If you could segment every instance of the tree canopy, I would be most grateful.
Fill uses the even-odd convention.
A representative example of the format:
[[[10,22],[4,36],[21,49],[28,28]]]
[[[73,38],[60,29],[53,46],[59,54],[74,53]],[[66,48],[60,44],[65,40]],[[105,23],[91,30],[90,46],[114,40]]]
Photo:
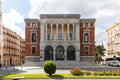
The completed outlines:
[[[106,50],[103,45],[99,45],[95,47],[95,62],[99,64],[100,64],[100,62],[104,61],[102,58],[102,56],[105,56],[105,52]]]

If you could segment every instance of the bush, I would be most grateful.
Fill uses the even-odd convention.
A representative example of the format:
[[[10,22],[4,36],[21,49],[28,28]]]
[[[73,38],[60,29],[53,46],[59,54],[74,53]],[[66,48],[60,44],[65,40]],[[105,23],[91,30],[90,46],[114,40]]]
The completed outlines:
[[[77,76],[84,75],[84,73],[79,70],[81,69],[77,68],[72,69],[70,72],[73,73],[71,74]]]
[[[91,72],[87,71],[83,73],[85,74],[83,75],[91,75]]]
[[[99,71],[99,76],[106,76],[107,73],[104,71],[100,72]]]
[[[56,72],[56,64],[52,61],[46,61],[44,64],[44,71],[50,75],[48,76],[50,76]]]
[[[99,72],[94,72],[93,75],[95,76],[99,76]]]

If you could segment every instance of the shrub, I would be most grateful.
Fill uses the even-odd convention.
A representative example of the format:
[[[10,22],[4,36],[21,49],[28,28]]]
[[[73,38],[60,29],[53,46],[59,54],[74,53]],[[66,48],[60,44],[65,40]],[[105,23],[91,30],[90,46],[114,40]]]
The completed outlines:
[[[99,76],[99,72],[94,72],[93,75],[95,76]]]
[[[100,72],[99,71],[99,76],[105,76],[106,74],[106,72],[104,71]]]
[[[75,68],[70,71],[72,74],[72,75],[78,76],[83,75],[85,74],[81,71],[80,70],[79,68]]]
[[[85,74],[83,75],[91,75],[91,72],[87,71],[83,73]]]
[[[44,71],[50,75],[48,76],[50,76],[56,72],[56,64],[52,61],[46,61],[44,64]]]

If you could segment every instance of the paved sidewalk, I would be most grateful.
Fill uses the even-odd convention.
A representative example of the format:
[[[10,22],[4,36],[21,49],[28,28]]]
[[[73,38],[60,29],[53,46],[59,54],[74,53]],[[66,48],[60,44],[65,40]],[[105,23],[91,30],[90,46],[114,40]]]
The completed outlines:
[[[7,70],[6,67],[2,67],[0,70],[0,76],[7,74],[14,73],[20,73],[24,74],[33,73],[34,74],[45,73],[42,67],[23,67],[20,66],[16,67],[7,67]],[[57,68],[56,73],[70,73],[70,69],[66,70],[67,69],[58,69]]]

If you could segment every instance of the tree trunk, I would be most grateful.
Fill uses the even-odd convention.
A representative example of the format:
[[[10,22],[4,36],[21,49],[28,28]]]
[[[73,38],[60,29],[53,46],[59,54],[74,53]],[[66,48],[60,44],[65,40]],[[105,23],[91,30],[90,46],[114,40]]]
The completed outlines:
[[[49,77],[50,76],[53,74],[49,73]]]

